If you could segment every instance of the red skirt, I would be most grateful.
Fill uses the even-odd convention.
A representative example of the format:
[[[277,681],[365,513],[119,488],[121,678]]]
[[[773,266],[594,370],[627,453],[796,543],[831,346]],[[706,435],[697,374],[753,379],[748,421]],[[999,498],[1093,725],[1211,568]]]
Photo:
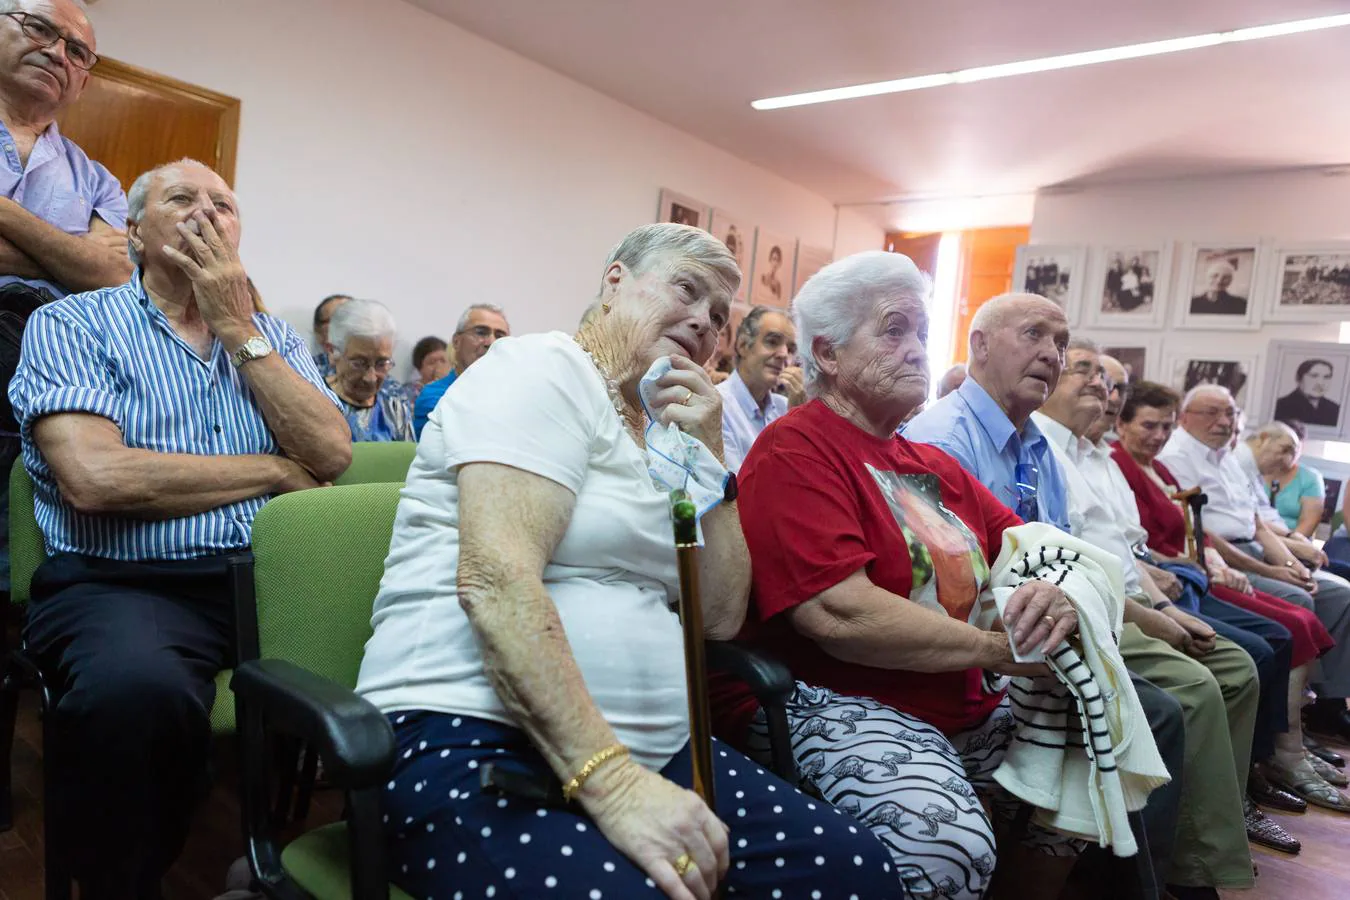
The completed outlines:
[[[1289,630],[1293,636],[1292,665],[1297,667],[1315,659],[1335,645],[1335,641],[1313,612],[1258,590],[1249,595],[1236,590],[1210,583],[1210,591],[1216,598],[1275,621]]]

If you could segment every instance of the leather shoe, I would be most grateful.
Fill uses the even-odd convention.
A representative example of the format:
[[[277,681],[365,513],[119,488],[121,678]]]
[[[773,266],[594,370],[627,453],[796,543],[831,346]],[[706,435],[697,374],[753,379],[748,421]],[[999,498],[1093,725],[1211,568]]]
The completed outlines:
[[[1244,814],[1247,834],[1250,841],[1277,851],[1297,855],[1301,850],[1301,843],[1273,820],[1268,817],[1249,799],[1244,802]]]
[[[1306,801],[1295,795],[1274,787],[1258,769],[1253,768],[1249,775],[1248,792],[1251,800],[1264,807],[1285,812],[1302,813],[1307,809]]]
[[[1350,741],[1350,711],[1340,709],[1333,712],[1324,712],[1320,710],[1313,710],[1305,718],[1305,730],[1319,736],[1326,737],[1341,741]]]
[[[1345,768],[1346,762],[1343,756],[1319,743],[1311,737],[1305,734],[1303,742],[1306,749],[1328,764],[1337,768]]]

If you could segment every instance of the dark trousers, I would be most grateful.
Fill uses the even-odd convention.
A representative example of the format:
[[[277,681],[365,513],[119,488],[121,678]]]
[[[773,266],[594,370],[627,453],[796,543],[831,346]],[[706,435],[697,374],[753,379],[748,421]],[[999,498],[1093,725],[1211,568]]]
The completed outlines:
[[[1147,843],[1139,840],[1140,848],[1147,846],[1158,896],[1162,895],[1165,877],[1170,870],[1180,812],[1183,770],[1185,759],[1185,734],[1183,710],[1179,702],[1162,689],[1132,673],[1131,678],[1161,757],[1172,779],[1168,784],[1153,791],[1139,817],[1132,817],[1132,826],[1142,820],[1144,833]]]
[[[1274,755],[1276,735],[1288,731],[1288,690],[1292,663],[1293,641],[1290,631],[1279,623],[1224,601],[1207,592],[1201,600],[1200,615],[1220,635],[1238,644],[1251,656],[1257,670],[1260,685],[1257,716],[1253,735],[1252,762],[1265,761]]]
[[[25,638],[56,694],[52,747],[44,748],[44,765],[53,766],[48,807],[60,849],[80,883],[82,899],[157,897],[159,881],[182,849],[192,811],[208,789],[207,769],[215,675],[234,661],[233,616],[224,557],[132,563],[61,553],[45,562],[34,575]]]

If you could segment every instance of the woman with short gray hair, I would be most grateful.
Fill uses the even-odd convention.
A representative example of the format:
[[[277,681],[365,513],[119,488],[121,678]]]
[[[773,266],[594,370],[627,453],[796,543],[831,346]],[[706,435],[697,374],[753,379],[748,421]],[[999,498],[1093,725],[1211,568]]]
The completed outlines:
[[[404,391],[381,391],[382,386],[392,370],[396,329],[393,316],[383,304],[372,300],[353,299],[341,305],[329,320],[325,351],[334,370],[325,381],[339,398],[355,442],[414,441],[411,402]]]
[[[1015,590],[1006,609],[1007,633],[989,630],[975,614],[1006,528],[1022,524],[995,497],[941,450],[904,440],[895,429],[927,397],[928,278],[904,255],[871,250],[833,262],[808,279],[794,300],[800,356],[810,401],[768,425],[752,446],[740,470],[741,521],[753,563],[751,609],[742,639],[783,660],[799,681],[787,707],[793,748],[804,782],[876,834],[890,852],[909,898],[980,898],[989,886],[996,860],[994,831],[981,800],[1006,821],[1020,805],[992,779],[1012,740],[1014,722],[1004,690],[986,686],[985,671],[1016,674],[1009,633],[1025,648],[1054,647],[1078,626],[1075,611],[1059,588],[1033,579]],[[744,686],[719,680],[714,692],[722,734],[758,755],[767,751],[767,722]],[[1042,896],[1055,896],[1077,849],[1074,841],[1033,823],[1026,840],[1046,863],[1027,881]]]

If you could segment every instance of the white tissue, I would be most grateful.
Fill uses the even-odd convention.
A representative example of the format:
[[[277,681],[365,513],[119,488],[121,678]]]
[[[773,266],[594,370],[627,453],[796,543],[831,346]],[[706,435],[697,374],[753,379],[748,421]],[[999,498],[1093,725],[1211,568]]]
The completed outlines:
[[[695,504],[699,519],[723,500],[728,474],[726,469],[703,443],[678,429],[673,423],[663,426],[658,422],[652,408],[656,394],[660,389],[655,382],[673,368],[670,357],[660,357],[640,380],[639,395],[649,421],[645,436],[649,474],[656,486],[665,491],[685,490]]]

